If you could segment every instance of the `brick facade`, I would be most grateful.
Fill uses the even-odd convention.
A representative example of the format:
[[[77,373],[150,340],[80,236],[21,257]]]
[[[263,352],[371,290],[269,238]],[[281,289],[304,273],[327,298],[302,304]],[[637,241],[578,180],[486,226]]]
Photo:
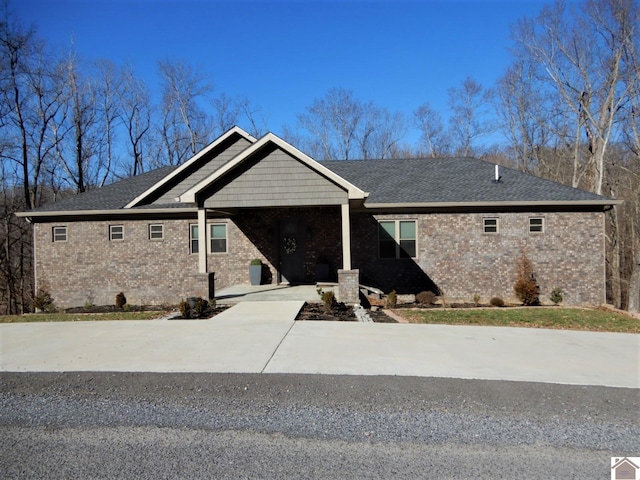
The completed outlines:
[[[361,283],[388,291],[395,289],[400,293],[416,293],[423,290],[440,290],[450,300],[471,301],[476,292],[485,302],[495,295],[512,301],[517,259],[524,248],[531,260],[541,289],[541,301],[546,302],[553,287],[561,287],[565,292],[565,304],[596,305],[604,302],[605,290],[603,212],[457,213],[374,215],[363,212],[352,212],[352,268],[359,270]],[[34,223],[36,280],[38,286],[47,286],[59,307],[93,304],[114,304],[116,293],[123,291],[131,304],[175,304],[187,296],[209,297],[208,275],[198,273],[198,255],[189,252],[189,225],[197,223],[195,218],[164,220],[128,220]],[[316,281],[316,261],[320,255],[328,259],[334,282],[342,265],[340,207],[313,208],[247,209],[229,218],[209,218],[208,223],[227,223],[227,253],[208,255],[208,270],[215,273],[215,288],[249,283],[248,266],[251,259],[259,258],[264,262],[263,283],[278,283],[278,265],[281,255],[279,224],[284,219],[295,218],[301,223],[303,235],[298,245],[304,250],[304,282]],[[378,219],[408,219],[417,221],[417,259],[380,259],[378,253]],[[545,233],[529,233],[528,218],[533,216],[545,218]],[[483,217],[499,218],[499,234],[483,234]],[[164,240],[149,240],[149,224],[164,224]],[[67,226],[68,238],[66,242],[52,242],[52,227]],[[109,225],[123,225],[125,238],[121,241],[109,241]]]
[[[516,263],[523,250],[533,263],[535,274],[541,289],[540,300],[549,304],[549,293],[558,286],[565,292],[564,303],[568,305],[599,305],[605,302],[604,217],[603,212],[524,212],[519,213],[441,213],[410,215],[373,215],[362,213],[353,216],[353,232],[354,267],[359,268],[362,283],[380,288],[386,292],[395,289],[400,293],[416,293],[422,290],[441,291],[449,301],[471,301],[476,292],[485,303],[494,295],[509,301],[516,301],[513,290],[516,277]],[[418,233],[416,259],[379,259],[377,252],[377,220],[416,220]],[[483,234],[483,221],[485,217],[498,218],[500,231],[496,234]],[[545,228],[543,233],[529,233],[529,217],[544,218]]]

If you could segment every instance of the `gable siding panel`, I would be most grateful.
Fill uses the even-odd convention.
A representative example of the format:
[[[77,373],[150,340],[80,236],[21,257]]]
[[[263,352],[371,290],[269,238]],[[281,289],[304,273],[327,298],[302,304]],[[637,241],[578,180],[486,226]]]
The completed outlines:
[[[209,159],[199,168],[185,179],[181,181],[156,200],[153,204],[165,204],[174,202],[175,198],[210,175],[219,168],[249,146],[252,144],[244,138],[240,138],[239,140],[220,154]]]
[[[347,192],[299,161],[279,150],[275,150],[267,155],[238,176],[232,179],[204,202],[205,207],[210,208],[286,206],[321,205],[336,205],[348,202]]]

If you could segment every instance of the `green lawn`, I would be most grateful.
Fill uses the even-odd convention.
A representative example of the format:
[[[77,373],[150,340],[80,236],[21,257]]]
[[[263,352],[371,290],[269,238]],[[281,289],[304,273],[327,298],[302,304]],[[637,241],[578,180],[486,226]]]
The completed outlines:
[[[87,313],[89,314],[77,313],[72,314],[64,313],[43,313],[22,315],[0,316],[0,323],[44,322],[64,322],[87,321],[124,320],[148,320],[158,318],[165,315],[167,312],[159,311],[127,312],[121,312],[99,313]]]
[[[397,309],[393,311],[412,323],[466,325],[501,326],[564,329],[632,333],[640,333],[640,320],[621,314],[605,310],[555,307],[531,307],[527,308],[438,309]]]

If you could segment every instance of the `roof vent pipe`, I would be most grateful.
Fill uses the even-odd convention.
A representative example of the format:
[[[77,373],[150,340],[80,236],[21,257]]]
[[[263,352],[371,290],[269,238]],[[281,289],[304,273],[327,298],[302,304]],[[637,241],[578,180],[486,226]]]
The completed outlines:
[[[501,177],[499,173],[499,165],[496,164],[495,167],[495,176],[493,182],[494,183],[498,183],[501,181]]]

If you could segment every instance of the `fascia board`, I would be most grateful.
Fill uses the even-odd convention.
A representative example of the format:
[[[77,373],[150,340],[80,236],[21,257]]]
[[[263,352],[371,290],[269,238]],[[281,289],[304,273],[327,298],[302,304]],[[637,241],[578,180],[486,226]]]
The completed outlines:
[[[40,218],[53,217],[88,216],[119,215],[134,215],[157,214],[193,213],[198,211],[197,207],[186,207],[182,208],[166,208],[132,209],[98,210],[85,210],[63,211],[29,212],[31,211],[14,213],[16,216],[22,218]]]
[[[227,163],[177,198],[178,201],[188,203],[195,203],[197,194],[240,164],[269,143],[273,143],[289,154],[295,157],[320,174],[328,178],[347,191],[349,199],[363,199],[367,198],[368,194],[325,167],[310,157],[272,133],[268,133]]]
[[[618,205],[624,203],[622,200],[576,200],[574,201],[515,201],[493,202],[437,202],[393,203],[365,203],[364,207],[370,209],[418,208],[444,208],[467,207],[517,207],[556,206],[560,207],[565,206],[607,206]]]
[[[237,126],[234,126],[188,160],[178,168],[141,194],[122,208],[126,209],[135,207],[141,201],[184,171],[213,149],[232,135],[236,133],[240,135],[252,143],[256,143],[257,139]]]

